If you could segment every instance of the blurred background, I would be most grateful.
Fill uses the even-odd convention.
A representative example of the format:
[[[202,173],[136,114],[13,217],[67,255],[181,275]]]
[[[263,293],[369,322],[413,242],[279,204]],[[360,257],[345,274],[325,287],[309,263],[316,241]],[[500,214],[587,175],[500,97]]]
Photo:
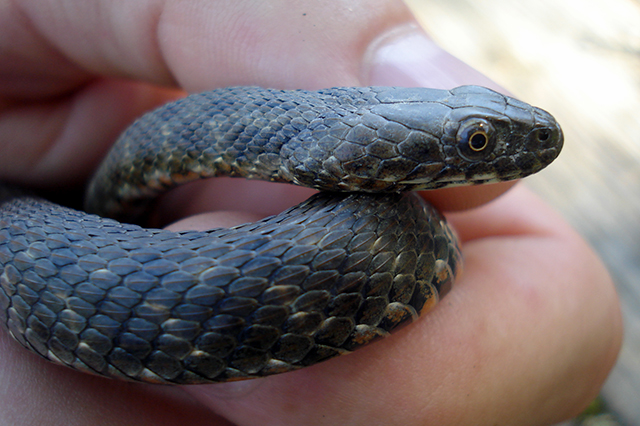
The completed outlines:
[[[625,342],[618,362],[590,413],[563,425],[640,426],[640,0],[540,0],[532,3],[504,0],[405,0],[429,34],[445,49],[481,71],[521,99],[550,111],[560,122],[565,133],[565,148],[557,162],[540,174],[526,180],[526,184],[548,201],[588,240],[604,260],[615,280],[622,302],[625,325]]]

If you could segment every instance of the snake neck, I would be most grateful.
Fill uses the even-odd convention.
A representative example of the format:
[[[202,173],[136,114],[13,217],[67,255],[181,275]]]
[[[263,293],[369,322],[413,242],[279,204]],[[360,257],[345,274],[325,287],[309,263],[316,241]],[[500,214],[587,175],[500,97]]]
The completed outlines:
[[[237,87],[196,94],[165,105],[136,120],[120,137],[97,171],[87,189],[85,208],[88,212],[123,220],[133,219],[143,213],[149,201],[176,185],[198,179],[224,175],[236,177],[285,182],[293,182],[292,174],[283,168],[280,153],[283,145],[305,128],[311,118],[327,113],[328,104],[342,103],[353,109],[353,96],[349,99],[332,98],[327,96],[301,97],[295,92],[272,90],[253,87]]]
[[[88,188],[85,207],[88,212],[123,220],[132,219],[144,212],[149,200],[179,184],[203,178],[226,176],[294,183],[317,187],[322,184],[304,181],[315,165],[313,154],[323,156],[320,151],[321,145],[327,145],[329,136],[336,135],[345,119],[364,105],[375,103],[375,94],[368,87],[358,91],[337,89],[321,92],[285,91],[248,87],[234,87],[196,94],[166,105],[140,118],[122,134],[95,175]],[[299,147],[304,145],[307,155],[301,160]],[[338,190],[325,183],[323,189]],[[328,151],[336,151],[334,145]],[[323,139],[318,135],[329,135]]]

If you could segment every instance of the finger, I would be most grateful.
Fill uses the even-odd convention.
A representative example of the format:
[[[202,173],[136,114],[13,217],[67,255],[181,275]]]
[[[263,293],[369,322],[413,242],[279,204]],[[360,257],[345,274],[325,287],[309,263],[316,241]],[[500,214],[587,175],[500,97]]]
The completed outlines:
[[[621,341],[621,322],[615,292],[606,271],[585,243],[556,215],[524,189],[518,188],[478,212],[458,213],[455,219],[465,234],[472,226],[487,225],[491,233],[464,235],[468,241],[463,248],[467,268],[449,295],[427,316],[390,337],[353,353],[297,372],[251,382],[186,388],[193,394],[238,425],[263,424],[401,424],[405,425],[550,424],[576,414],[595,396],[615,360]]]

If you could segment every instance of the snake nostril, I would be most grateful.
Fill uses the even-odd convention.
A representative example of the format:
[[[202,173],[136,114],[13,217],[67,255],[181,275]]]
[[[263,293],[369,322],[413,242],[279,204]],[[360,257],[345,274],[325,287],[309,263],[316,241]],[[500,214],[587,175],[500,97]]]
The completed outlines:
[[[541,142],[545,142],[549,140],[551,136],[551,132],[547,129],[539,129],[537,133],[537,139]]]

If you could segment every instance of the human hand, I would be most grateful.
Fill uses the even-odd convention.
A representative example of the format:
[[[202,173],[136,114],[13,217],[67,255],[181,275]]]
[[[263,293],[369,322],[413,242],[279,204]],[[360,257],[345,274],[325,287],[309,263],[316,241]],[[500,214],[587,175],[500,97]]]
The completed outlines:
[[[616,357],[622,335],[616,296],[605,269],[584,242],[551,210],[520,186],[479,209],[449,214],[463,241],[465,269],[451,292],[424,318],[390,337],[356,352],[297,372],[252,381],[206,386],[163,387],[128,383],[90,376],[50,364],[24,351],[3,332],[0,336],[0,366],[1,400],[0,421],[9,424],[134,424],[138,425],[211,424],[453,424],[547,424],[575,414],[595,395]],[[316,2],[239,2],[224,4],[202,1],[131,2],[42,0],[10,3],[0,10],[0,106],[0,179],[55,190],[82,184],[118,134],[134,118],[151,108],[183,94],[175,86],[193,92],[229,85],[248,84],[287,88],[315,88],[345,85],[419,85],[444,88],[467,83],[493,84],[437,48],[419,32],[405,6],[392,0],[336,2],[329,8]],[[174,191],[159,205],[157,216],[170,219],[215,208],[227,212],[200,216],[171,226],[212,227],[251,220],[260,215],[274,213],[307,197],[308,189],[239,180],[214,179]],[[424,196],[448,211],[484,204],[509,188],[508,184],[428,192]]]

